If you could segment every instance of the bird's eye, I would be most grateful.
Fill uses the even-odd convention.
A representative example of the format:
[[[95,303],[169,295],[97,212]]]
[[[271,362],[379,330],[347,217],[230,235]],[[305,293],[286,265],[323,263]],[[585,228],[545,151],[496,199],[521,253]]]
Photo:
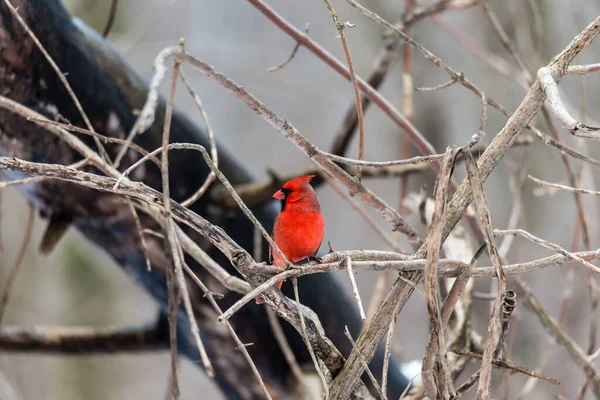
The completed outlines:
[[[292,194],[292,189],[286,188],[282,188],[281,190],[286,196],[290,194],[291,192]]]

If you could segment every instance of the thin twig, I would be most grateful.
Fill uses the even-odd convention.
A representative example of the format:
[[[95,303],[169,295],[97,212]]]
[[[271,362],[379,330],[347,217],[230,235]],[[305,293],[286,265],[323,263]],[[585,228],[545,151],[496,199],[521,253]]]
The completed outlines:
[[[39,176],[33,176],[28,178],[6,181],[0,182],[0,190],[9,187],[23,185],[40,182],[46,180],[50,179],[49,177]],[[90,159],[83,159],[66,167],[69,168],[78,169],[88,164]]]
[[[304,319],[304,315],[301,310],[298,289],[297,279],[293,277],[292,281],[294,290],[294,294],[298,312],[300,319],[302,329],[301,332],[314,365],[323,385],[324,397],[325,400],[329,400],[329,391],[328,382],[316,356],[312,347],[307,331],[306,327],[306,323]]]
[[[495,350],[500,340],[499,335],[501,327],[501,318],[502,298],[506,289],[506,278],[504,270],[502,268],[502,263],[495,244],[494,235],[489,212],[486,202],[482,185],[482,180],[478,169],[477,164],[471,154],[467,152],[466,159],[467,173],[472,192],[476,210],[480,220],[486,244],[491,261],[496,271],[496,275],[498,280],[498,291],[488,328],[488,333],[484,350],[481,368],[481,374],[477,390],[477,398],[482,399],[490,398],[491,382],[491,366]]]
[[[168,143],[169,145],[173,104],[177,81],[179,77],[180,66],[180,62],[176,60],[173,69],[173,74],[165,114],[163,136],[162,140],[161,167],[161,175],[162,181],[164,213],[166,229],[167,247],[173,262],[175,276],[182,296],[183,302],[191,327],[191,331],[196,343],[197,348],[200,354],[201,360],[206,372],[209,377],[214,377],[214,370],[201,339],[197,322],[194,313],[183,270],[183,258],[180,254],[180,245],[178,242],[175,225],[171,216],[171,208],[169,179]],[[176,310],[172,309],[173,315],[169,317],[170,323],[176,324]],[[177,379],[176,374],[173,374],[174,380],[174,391],[180,391],[177,387]],[[170,295],[175,295],[176,285],[170,284],[173,291]],[[183,42],[183,38],[179,44],[181,51],[184,51]],[[176,330],[171,327],[171,334],[176,334]],[[172,354],[177,355],[176,349]],[[169,276],[169,270],[166,275]]]
[[[600,140],[600,134],[596,133],[600,128],[592,127],[586,125],[578,121],[568,113],[561,100],[556,79],[553,75],[553,71],[546,67],[538,69],[538,79],[541,85],[542,89],[545,93],[547,98],[547,102],[550,108],[561,124],[568,132],[576,136],[592,139]]]
[[[239,337],[229,322],[225,322],[225,324],[236,344],[237,348],[244,356],[250,366],[253,373],[260,385],[267,399],[271,399],[270,393],[266,387],[262,378],[258,370],[246,348],[239,338]],[[184,269],[192,279],[202,290],[217,313],[221,314],[222,311],[215,299],[213,294],[184,261],[183,266]]]
[[[301,47],[301,42],[297,42],[288,58],[283,62],[277,66],[268,68],[267,71],[270,72],[274,72],[282,69],[283,68],[292,61],[300,47]],[[307,23],[303,32],[307,35],[309,34],[310,30],[310,23]]]
[[[0,329],[0,349],[4,352],[35,352],[39,354],[50,354],[55,353],[63,355],[78,354],[108,354],[121,352],[134,353],[169,349],[157,326],[131,327],[115,329],[111,328],[81,327],[36,326],[28,328],[8,327]]]
[[[488,3],[484,2],[482,5],[484,12],[496,34],[514,60],[521,71],[525,79],[530,82],[534,79],[530,72],[524,61],[517,50],[514,47],[508,35],[502,26],[494,11]]]
[[[109,12],[109,16],[105,26],[102,32],[102,37],[106,38],[110,32],[114,22],[118,5],[118,0],[111,0],[110,8]]]
[[[364,322],[365,318],[365,314],[360,295],[356,282],[352,268],[352,262],[349,256],[345,258],[344,263],[347,269],[348,273],[351,283],[354,297],[357,303],[358,308],[360,317]]]
[[[589,361],[588,357],[573,339],[562,330],[553,318],[544,310],[539,301],[533,294],[527,285],[520,279],[516,278],[515,281],[524,293],[525,299],[525,304],[528,309],[534,313],[542,325],[551,336],[566,350],[570,357],[583,371],[592,384],[592,389],[596,397],[600,397],[600,376],[593,364]]]
[[[392,348],[392,343],[398,314],[402,306],[402,303],[398,303],[392,314],[388,328],[385,345],[384,359],[381,382],[382,392],[383,397],[385,397],[387,392],[388,373],[389,369],[389,364],[391,356]],[[406,391],[411,387],[408,384],[405,390]]]
[[[370,369],[366,361],[361,356],[361,361],[373,386],[379,395],[381,399],[387,399],[387,397],[383,394],[382,389]],[[356,344],[347,326],[344,327],[344,333],[354,348]]]
[[[208,118],[200,98],[193,89],[181,70],[180,74],[181,78],[195,102],[205,126],[208,137],[212,160],[217,168],[219,164],[218,155],[214,132]],[[182,206],[189,207],[201,198],[215,179],[216,175],[213,171],[211,171],[199,189],[189,198],[181,203]]]
[[[359,126],[359,144],[358,159],[362,161],[364,154],[364,150],[365,140],[362,103],[360,91],[357,80],[346,37],[344,30],[345,27],[353,27],[352,23],[346,22],[345,24],[341,24],[335,11],[330,1],[328,0],[324,0],[325,3],[332,17],[341,40],[345,55],[351,82],[353,86]],[[357,179],[360,181],[361,175],[361,171],[360,167],[357,167],[356,174]]]
[[[432,87],[419,87],[415,88],[415,91],[420,92],[431,92],[441,90],[451,86],[459,81],[459,79],[454,79],[454,78],[449,81]]]
[[[153,65],[154,69],[154,73],[150,82],[146,99],[138,117],[135,122],[126,139],[125,143],[120,149],[114,161],[114,167],[118,168],[122,160],[130,146],[133,142],[137,134],[145,132],[154,122],[156,109],[159,101],[159,94],[158,89],[165,76],[167,71],[166,62],[169,58],[180,52],[179,47],[170,47],[162,50],[156,57]]]
[[[448,366],[446,360],[446,345],[444,337],[443,324],[441,319],[439,302],[438,263],[441,241],[442,224],[448,193],[448,187],[451,177],[454,159],[458,151],[457,148],[448,148],[442,162],[442,168],[437,180],[435,190],[435,202],[434,211],[430,228],[427,256],[427,262],[424,270],[425,284],[425,298],[428,311],[430,324],[432,328],[432,334],[423,359],[421,375],[425,392],[429,398],[446,398],[449,394],[449,386],[452,382],[447,380],[448,374]],[[436,385],[434,375],[435,371],[434,366],[436,358],[440,364],[442,376]]]
[[[585,75],[589,73],[599,72],[600,70],[600,63],[594,63],[596,64],[582,65],[577,65],[569,66],[567,69],[566,74],[571,75]]]
[[[266,307],[266,311],[270,326],[274,336],[295,378],[300,384],[304,384],[305,380],[304,374],[301,369],[294,353],[290,346],[279,321],[270,307]]]
[[[528,232],[521,229],[515,229],[511,230],[494,230],[494,234],[499,236],[512,235],[519,235],[532,242],[553,250],[567,257],[576,262],[581,264],[593,272],[600,273],[600,268],[577,256],[556,244],[539,238],[535,236]]]
[[[572,187],[560,184],[548,182],[534,177],[528,174],[528,178],[537,183],[541,185],[550,187],[566,191],[575,192],[575,193],[584,194],[600,195],[600,191],[596,191],[579,188]]]
[[[499,367],[512,371],[521,373],[537,379],[543,380],[555,385],[559,385],[561,382],[555,379],[538,373],[527,369],[517,365],[507,360],[494,358],[492,361],[493,364]],[[467,351],[464,351],[456,349],[449,350],[454,353],[459,355],[477,359],[481,360],[483,357],[483,355]]]
[[[566,281],[564,286],[559,310],[557,323],[559,327],[561,327],[567,315],[568,304],[572,296],[572,288],[575,272],[575,264],[572,262],[566,275]],[[550,337],[547,342],[544,350],[540,355],[539,360],[535,369],[540,371],[543,369],[550,357],[551,352],[556,342]],[[519,398],[522,399],[527,398],[527,395],[533,391],[538,382],[536,379],[530,378],[523,386],[519,394]],[[571,247],[575,252],[579,241],[580,225],[581,225],[579,217],[577,217]]]
[[[86,129],[75,126],[69,123],[61,123],[63,122],[49,120],[45,118],[27,117],[27,121],[32,121],[40,125],[53,125],[61,128],[67,131],[85,134],[97,138],[103,143],[109,143],[126,144],[127,141],[119,138],[106,136]],[[130,148],[143,156],[149,154],[144,148],[134,143],[129,144]],[[156,165],[160,167],[160,161],[155,157],[150,158]]]
[[[149,259],[148,253],[148,249],[144,234],[143,233],[143,227],[140,220],[138,213],[131,199],[127,199],[130,210],[133,217],[135,221],[136,227],[140,241],[141,246],[143,251],[146,264],[148,271],[151,271],[151,263]]]
[[[173,70],[173,75],[166,108],[162,138],[161,166],[162,192],[164,215],[166,223],[163,227],[163,231],[165,238],[165,244],[169,261],[165,268],[166,274],[168,297],[168,314],[169,330],[171,365],[170,386],[172,395],[174,400],[180,399],[180,393],[178,377],[177,320],[177,312],[178,306],[176,290],[173,274],[177,268],[176,264],[180,264],[181,260],[178,256],[178,251],[176,247],[175,228],[171,215],[171,208],[168,165],[168,148],[170,133],[172,113],[177,79],[180,66],[180,62],[175,62]],[[197,349],[202,352],[203,347],[201,344]],[[183,48],[183,43],[180,43],[181,47],[179,51]],[[189,320],[195,319],[193,314]]]
[[[414,83],[412,71],[412,62],[413,48],[404,42],[402,47],[403,61],[402,86],[402,110],[407,119],[413,123],[414,105],[413,97],[414,91]],[[400,188],[400,196],[398,210],[402,214],[404,202],[408,191],[408,177],[401,177]],[[408,136],[404,134],[402,144],[403,158],[410,158],[411,154],[411,142]],[[404,15],[412,13],[414,8],[414,0],[405,0]],[[379,277],[389,282],[390,276],[386,272]],[[404,31],[408,34],[409,27],[406,25]]]

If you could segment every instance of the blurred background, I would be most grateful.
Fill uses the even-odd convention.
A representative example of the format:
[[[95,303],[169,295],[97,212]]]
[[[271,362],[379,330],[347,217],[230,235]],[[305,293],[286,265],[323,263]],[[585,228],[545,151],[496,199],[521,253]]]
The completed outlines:
[[[138,72],[150,79],[154,57],[164,47],[176,45],[180,37],[185,37],[187,50],[235,80],[289,121],[319,148],[328,149],[347,109],[353,102],[353,86],[302,47],[291,62],[279,72],[266,71],[287,59],[295,43],[244,0],[121,0],[109,40]],[[107,256],[71,230],[49,257],[37,253],[45,222],[36,216],[32,238],[8,304],[3,326],[63,325],[101,327],[135,325],[152,321],[156,315],[156,303]],[[0,400],[74,399],[163,399],[168,385],[168,352],[149,354],[63,357],[54,355],[0,354]],[[462,12],[446,14],[414,24],[413,37],[511,111],[517,108],[526,93],[513,79],[500,74],[466,48],[478,46],[489,56],[498,57],[518,72],[513,60],[498,39],[480,6]],[[267,178],[267,167],[286,175],[306,170],[311,164],[291,143],[223,89],[190,68],[184,68],[205,105],[221,148],[233,154],[258,180]],[[600,12],[597,0],[497,0],[489,2],[530,69],[535,71],[555,56]],[[414,93],[414,122],[440,152],[448,145],[463,145],[477,132],[481,115],[481,99],[458,84],[439,91]],[[571,292],[563,324],[584,350],[588,348],[590,320],[599,316],[591,314],[586,270],[576,265],[572,282],[568,283],[568,264],[523,275],[547,310],[557,318],[565,288]],[[559,152],[536,138],[531,146],[512,149],[484,186],[496,229],[505,228],[514,202],[508,185],[510,165],[518,165],[532,175],[555,182],[568,183]],[[518,226],[571,250],[575,225],[575,208],[572,194],[540,192],[531,181],[525,181],[522,192],[524,209]],[[387,249],[384,243],[346,203],[325,185],[318,190],[327,225],[325,238],[337,249]],[[281,0],[268,3],[300,30],[311,23],[310,36],[339,59],[344,60],[342,46],[330,16],[322,0]],[[366,77],[382,44],[382,29],[355,11],[344,0],[333,0],[341,21],[350,21],[357,26],[346,32],[356,72]],[[421,359],[428,339],[427,313],[423,298],[416,292],[398,318],[394,352],[402,362]],[[4,281],[24,235],[29,207],[13,189],[1,192],[1,235],[0,282]],[[371,106],[365,117],[366,160],[388,160],[402,158],[403,132],[377,109]],[[517,305],[511,333],[512,359],[527,368],[535,369],[549,339],[534,317]],[[559,346],[553,345],[548,364],[541,372],[562,381],[559,387],[540,381],[528,399],[547,399],[559,394],[574,399],[585,381],[582,373]],[[565,78],[561,84],[562,93],[572,106],[572,114],[597,127],[600,81],[597,75]],[[181,399],[222,399],[215,385],[189,360],[181,360]],[[110,1],[70,0],[64,2],[71,13],[101,32],[108,17]],[[434,86],[448,81],[447,75],[417,53],[413,56],[414,86]],[[400,110],[402,106],[402,59],[397,60],[380,91]],[[366,184],[393,206],[399,205],[400,179],[367,179]],[[552,254],[517,237],[507,259],[511,262],[525,261]],[[403,12],[404,1],[365,0],[361,3],[394,23]],[[597,199],[584,198],[592,248],[600,248]],[[489,106],[482,144],[486,145],[505,123],[506,118]],[[410,176],[410,191],[431,193],[435,176],[432,172]],[[485,336],[490,303],[475,299],[474,327]],[[357,278],[363,301],[368,304],[378,273],[360,273]],[[593,157],[599,146],[587,140],[573,138],[561,128],[561,139]],[[593,189],[598,184],[593,167],[573,163],[584,188]],[[191,99],[180,86],[176,104],[195,121],[202,123]],[[508,394],[498,389],[498,398],[517,398],[527,377],[511,375]],[[600,61],[600,41],[596,41],[575,60],[576,65]],[[476,290],[489,293],[491,279],[480,279]],[[456,179],[465,177],[463,166],[456,166]],[[356,156],[358,141],[354,141],[348,156]],[[459,44],[455,35],[475,45]],[[349,286],[345,272],[338,277]],[[501,382],[500,374],[494,374],[495,385]],[[541,118],[536,125],[547,131]],[[401,248],[409,250],[407,243],[400,241]],[[485,256],[479,265],[490,265]]]

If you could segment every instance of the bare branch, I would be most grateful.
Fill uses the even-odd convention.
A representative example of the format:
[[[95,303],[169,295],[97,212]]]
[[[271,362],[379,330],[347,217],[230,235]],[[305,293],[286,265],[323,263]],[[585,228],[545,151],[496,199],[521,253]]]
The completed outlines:
[[[482,182],[477,165],[471,154],[467,154],[466,162],[468,178],[473,195],[476,210],[480,220],[490,258],[495,269],[498,280],[498,293],[494,305],[488,328],[488,333],[482,360],[481,374],[477,391],[477,397],[480,399],[488,399],[490,396],[491,384],[491,362],[500,339],[498,335],[501,327],[501,314],[502,300],[506,287],[506,278],[504,270],[502,268],[502,263],[495,244],[493,230],[489,213],[483,191]]]
[[[383,394],[382,389],[373,374],[370,370],[367,363],[364,359],[365,358],[361,357],[361,361],[366,371],[368,376],[377,392],[382,400],[388,398]],[[345,326],[344,331],[345,334],[348,339],[352,345],[353,346],[357,345],[356,344],[347,326]]]
[[[346,37],[344,30],[345,27],[354,27],[349,21],[344,24],[341,24],[335,11],[330,1],[328,0],[324,0],[325,3],[332,17],[341,40],[348,67],[348,71],[350,75],[350,80],[353,86],[359,127],[359,144],[358,159],[362,161],[364,154],[365,136],[364,132],[363,109],[363,104],[357,80]],[[356,171],[357,178],[360,182],[361,173],[361,169],[359,166]]]
[[[589,73],[599,72],[600,70],[600,63],[594,63],[596,64],[582,65],[577,65],[569,66],[567,69],[566,74],[571,75],[585,75]]]
[[[301,304],[299,299],[297,279],[295,278],[291,281],[293,282],[294,294],[299,316],[300,316],[301,329],[301,333],[303,336],[312,360],[316,370],[322,382],[324,393],[323,399],[328,400],[329,398],[329,392],[328,381],[323,371],[322,370],[311,344],[310,338],[309,338],[303,313],[302,314]]]
[[[166,274],[168,297],[168,314],[171,362],[170,391],[174,400],[178,400],[180,397],[178,370],[177,327],[177,314],[178,304],[176,288],[173,276],[173,272],[181,266],[181,260],[176,245],[175,229],[171,214],[170,188],[169,184],[168,161],[168,148],[170,133],[173,103],[180,64],[179,62],[175,62],[170,90],[168,98],[162,136],[162,141],[163,149],[161,153],[161,170],[163,209],[166,223],[163,227],[163,233],[165,237],[165,245],[169,262],[165,269]],[[202,355],[203,364],[209,376],[214,375],[214,371],[201,341],[197,341],[197,346],[199,351]],[[181,41],[179,51],[183,51],[183,43]],[[193,314],[190,319],[190,322],[195,321]],[[181,287],[178,289],[182,290],[185,288]]]
[[[214,132],[205,111],[200,98],[193,89],[181,70],[180,75],[182,80],[186,86],[191,96],[192,96],[199,111],[206,128],[206,131],[208,136],[211,154],[211,158],[217,168],[219,164],[218,155]],[[181,203],[183,207],[189,207],[201,198],[215,179],[216,175],[213,171],[211,171],[199,189],[189,198]]]
[[[343,264],[346,266],[353,290],[353,294],[357,303],[358,308],[361,319],[364,321],[366,318],[359,292],[357,287],[352,268],[352,263],[351,258],[348,256],[344,259]]]
[[[424,270],[425,284],[425,296],[432,332],[423,360],[422,371],[422,378],[425,392],[429,398],[445,398],[449,396],[448,385],[452,383],[445,379],[435,382],[434,377],[434,363],[437,357],[440,364],[444,378],[449,376],[445,355],[446,351],[442,319],[440,313],[438,277],[438,262],[441,243],[441,236],[442,224],[448,193],[448,186],[453,168],[453,161],[459,149],[447,149],[442,165],[442,169],[436,182],[434,211],[430,228],[427,256],[427,263]]]
[[[535,378],[543,380],[555,385],[560,385],[560,381],[555,379],[538,373],[519,366],[507,360],[493,358],[492,363],[498,367],[513,371],[518,372],[529,376]],[[459,355],[474,358],[481,360],[483,356],[480,354],[459,350],[449,350],[452,352]]]
[[[567,257],[576,262],[581,264],[593,272],[600,273],[600,268],[599,268],[585,260],[569,252],[565,249],[555,244],[542,239],[536,237],[528,232],[521,229],[514,229],[512,230],[495,230],[494,234],[499,236],[512,235],[519,235],[534,243],[538,244],[542,246],[553,250]]]
[[[136,328],[116,329],[104,329],[88,327],[63,327],[38,326],[29,328],[6,327],[0,330],[0,349],[5,352],[23,352],[56,353],[67,355],[112,353],[121,352],[135,352],[164,350],[168,349],[168,344],[156,326]]]
[[[268,68],[267,71],[270,72],[274,72],[279,70],[283,68],[292,61],[300,47],[301,47],[301,42],[297,42],[288,58],[282,63],[277,66]],[[304,30],[305,35],[309,35],[310,29],[311,24],[307,23]]]
[[[539,301],[521,279],[515,279],[521,289],[525,294],[525,304],[529,310],[533,312],[547,332],[562,346],[563,346],[571,358],[583,371],[592,384],[592,389],[596,397],[600,397],[600,378],[598,372],[590,361],[585,353],[577,344],[574,340],[561,329],[553,318],[545,312]]]
[[[572,134],[576,136],[593,139],[600,140],[600,134],[596,133],[600,128],[591,127],[579,122],[568,113],[561,100],[557,84],[557,79],[560,77],[555,78],[552,69],[545,67],[538,70],[538,79],[547,98],[547,101],[553,113],[558,119],[563,127]]]

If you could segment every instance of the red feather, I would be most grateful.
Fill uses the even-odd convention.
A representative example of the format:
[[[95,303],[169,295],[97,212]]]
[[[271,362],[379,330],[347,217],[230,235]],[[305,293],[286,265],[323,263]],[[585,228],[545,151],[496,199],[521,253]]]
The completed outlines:
[[[317,254],[324,236],[324,220],[320,210],[320,205],[316,193],[309,182],[315,175],[308,175],[295,178],[285,183],[281,189],[272,196],[282,201],[282,210],[276,217],[272,235],[274,241],[285,256],[291,262],[296,262]],[[273,265],[285,267],[284,261],[276,251],[270,248],[273,259]],[[263,298],[259,295],[256,299],[257,305],[263,302]],[[279,281],[276,285],[280,289],[283,282]]]

